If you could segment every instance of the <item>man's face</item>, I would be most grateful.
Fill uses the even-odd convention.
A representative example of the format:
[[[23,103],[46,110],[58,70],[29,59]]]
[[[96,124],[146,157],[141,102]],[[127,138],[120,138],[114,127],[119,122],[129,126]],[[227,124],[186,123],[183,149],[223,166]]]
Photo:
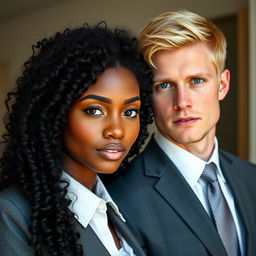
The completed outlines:
[[[163,136],[183,148],[187,149],[191,144],[202,142],[206,145],[209,143],[213,144],[216,126],[220,116],[219,101],[225,98],[229,88],[229,71],[225,70],[218,76],[215,68],[210,57],[209,49],[205,43],[200,42],[172,51],[160,51],[155,53],[153,57],[153,61],[156,67],[154,70],[154,81],[152,101],[156,125]]]

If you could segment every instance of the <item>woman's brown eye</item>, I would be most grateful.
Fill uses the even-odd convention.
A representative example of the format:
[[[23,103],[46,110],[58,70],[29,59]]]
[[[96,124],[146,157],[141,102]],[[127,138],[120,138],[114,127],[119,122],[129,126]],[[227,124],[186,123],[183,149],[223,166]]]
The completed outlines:
[[[103,113],[101,109],[97,107],[90,107],[82,110],[89,115],[94,116],[103,115]]]
[[[125,111],[125,116],[127,116],[131,118],[135,118],[138,114],[140,112],[136,109],[130,109]]]

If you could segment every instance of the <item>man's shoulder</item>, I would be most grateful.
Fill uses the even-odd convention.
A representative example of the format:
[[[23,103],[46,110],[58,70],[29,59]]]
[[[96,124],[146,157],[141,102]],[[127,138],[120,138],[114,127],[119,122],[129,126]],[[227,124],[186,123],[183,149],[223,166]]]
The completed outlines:
[[[129,187],[132,183],[132,185],[134,189],[137,185],[139,186],[141,185],[137,184],[143,182],[145,175],[145,171],[146,167],[145,164],[147,163],[148,153],[148,149],[149,145],[147,145],[143,151],[128,164],[125,168],[118,172],[118,173],[115,178],[111,179],[111,181],[108,185],[108,190],[112,191],[113,190],[119,190],[122,186],[122,188]]]
[[[150,169],[153,168],[161,162],[169,161],[165,154],[157,144],[153,137],[151,139],[142,152],[136,157],[132,160],[122,173],[122,176],[125,176],[125,178],[130,177],[134,177],[132,176],[138,177],[138,175],[144,175],[146,169]]]
[[[256,164],[252,163],[247,160],[242,159],[236,156],[235,155],[223,150],[220,150],[220,161],[226,161],[231,164],[235,166],[243,166],[249,168],[255,169],[256,172]]]
[[[229,168],[233,168],[231,169],[236,170],[236,173],[240,173],[242,175],[243,179],[244,180],[245,180],[249,183],[250,183],[253,181],[253,185],[256,177],[256,165],[246,160],[244,160],[234,155],[227,152],[221,150],[220,153],[220,165]]]
[[[130,162],[125,168],[120,171],[114,180],[114,183],[118,183],[124,181],[126,182],[130,180],[137,179],[138,176],[140,176],[144,175],[145,168],[144,161],[144,154],[142,153],[139,155]]]

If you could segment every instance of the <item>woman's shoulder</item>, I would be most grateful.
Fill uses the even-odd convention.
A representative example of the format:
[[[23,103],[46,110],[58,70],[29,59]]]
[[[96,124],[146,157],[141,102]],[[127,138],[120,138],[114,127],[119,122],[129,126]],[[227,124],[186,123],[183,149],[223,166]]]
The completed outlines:
[[[31,239],[31,235],[29,227],[30,223],[30,210],[29,203],[23,195],[21,191],[17,186],[11,186],[1,191],[0,192],[0,251],[3,251],[5,255],[25,255],[30,256],[35,255],[34,249],[30,244]],[[48,255],[47,253],[42,255]]]
[[[12,214],[10,215],[17,214],[21,214],[28,220],[29,220],[30,214],[30,208],[28,200],[25,198],[22,192],[17,186],[13,185],[10,186],[0,191],[0,215],[3,214]]]

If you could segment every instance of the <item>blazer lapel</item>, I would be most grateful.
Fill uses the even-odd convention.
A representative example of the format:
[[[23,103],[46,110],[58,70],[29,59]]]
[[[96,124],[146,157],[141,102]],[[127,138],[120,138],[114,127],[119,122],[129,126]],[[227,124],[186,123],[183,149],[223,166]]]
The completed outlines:
[[[128,227],[126,223],[122,221],[109,204],[107,204],[107,213],[110,221],[115,227],[122,236],[126,241],[133,249],[136,255],[139,256],[146,256],[146,255],[138,243]]]
[[[84,253],[83,255],[96,256],[111,256],[98,237],[93,230],[89,224],[85,229],[77,220],[75,220],[76,226],[77,231],[80,233],[79,243],[83,245],[83,249]],[[137,256],[146,256],[146,255],[138,243],[130,230],[125,222],[122,221],[117,214],[116,214],[111,206],[107,204],[108,210],[107,209],[108,216],[110,220],[118,231],[123,237],[126,241],[131,247],[134,251]]]
[[[161,149],[153,139],[152,139],[149,145],[145,151],[144,157],[146,170],[146,175],[150,176],[159,177],[159,181],[155,184],[155,189],[180,216],[201,241],[207,249],[212,255],[221,256],[227,255],[220,238],[211,220],[193,191],[187,183],[176,167]]]
[[[246,185],[243,178],[242,170],[239,168],[239,164],[234,163],[231,158],[227,156],[220,150],[220,162],[222,171],[231,190],[233,195],[236,208],[241,221],[243,225],[242,231],[244,231],[245,251],[245,255],[253,255],[253,249],[255,242],[255,236],[254,238],[255,231],[252,231],[254,221],[255,217],[252,213],[253,212],[250,207],[251,206],[249,202],[251,201],[246,191]]]
[[[87,256],[111,256],[98,237],[93,230],[89,224],[85,229],[76,219],[75,221],[77,230],[80,234],[79,243],[82,244],[84,253],[83,254],[83,255]]]

